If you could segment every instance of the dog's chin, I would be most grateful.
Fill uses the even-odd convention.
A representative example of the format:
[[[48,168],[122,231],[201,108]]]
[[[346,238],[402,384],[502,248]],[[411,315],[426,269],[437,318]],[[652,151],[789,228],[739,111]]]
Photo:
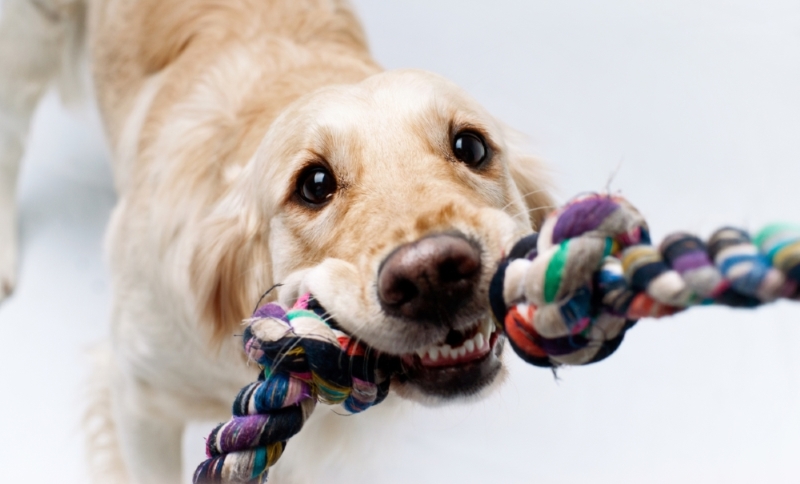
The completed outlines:
[[[401,396],[428,404],[434,404],[463,399],[473,399],[484,395],[500,381],[504,371],[501,357],[504,345],[504,337],[491,321],[487,320],[453,338],[451,333],[448,338],[449,344],[431,345],[414,353],[401,356],[400,363],[402,370],[395,378],[393,389]]]

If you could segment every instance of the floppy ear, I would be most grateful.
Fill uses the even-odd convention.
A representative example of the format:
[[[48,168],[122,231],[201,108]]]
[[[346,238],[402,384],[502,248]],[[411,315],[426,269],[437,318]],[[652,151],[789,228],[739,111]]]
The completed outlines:
[[[213,344],[218,345],[238,330],[242,320],[250,316],[261,292],[271,286],[271,280],[268,244],[267,224],[259,222],[257,217],[249,215],[249,210],[228,210],[229,213],[212,215],[201,226],[197,237],[198,241],[191,261],[190,274],[201,321],[209,325]]]
[[[526,153],[525,148],[525,139],[522,134],[508,127],[504,127],[508,163],[510,174],[526,205],[530,221],[534,230],[538,230],[547,214],[555,208],[554,201],[552,195],[553,185],[550,172],[543,162],[537,158]]]

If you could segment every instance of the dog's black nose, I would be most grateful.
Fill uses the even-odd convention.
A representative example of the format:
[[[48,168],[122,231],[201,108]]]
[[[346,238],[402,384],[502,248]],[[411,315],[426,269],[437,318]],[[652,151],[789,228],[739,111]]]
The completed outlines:
[[[432,324],[442,324],[466,302],[473,296],[481,271],[481,254],[477,247],[461,235],[440,234],[423,238],[415,242],[401,246],[386,258],[378,273],[378,295],[384,311],[394,316]]]

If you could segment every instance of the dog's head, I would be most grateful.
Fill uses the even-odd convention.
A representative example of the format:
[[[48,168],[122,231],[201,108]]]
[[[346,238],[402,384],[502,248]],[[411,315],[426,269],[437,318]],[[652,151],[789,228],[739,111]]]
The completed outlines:
[[[204,253],[204,265],[215,268],[204,276],[215,280],[208,286],[209,308],[219,324],[227,328],[253,308],[253,288],[241,287],[254,274],[262,276],[262,284],[282,282],[281,298],[287,301],[308,290],[347,333],[381,352],[397,356],[403,365],[404,380],[393,387],[405,394],[442,399],[479,394],[500,376],[502,339],[494,328],[488,305],[488,285],[500,259],[517,239],[529,233],[551,204],[542,170],[535,160],[518,153],[510,132],[460,89],[439,76],[417,71],[397,71],[378,74],[358,84],[325,88],[295,102],[272,125],[252,162],[248,165],[230,211],[240,211],[229,228],[230,238],[221,234]]]

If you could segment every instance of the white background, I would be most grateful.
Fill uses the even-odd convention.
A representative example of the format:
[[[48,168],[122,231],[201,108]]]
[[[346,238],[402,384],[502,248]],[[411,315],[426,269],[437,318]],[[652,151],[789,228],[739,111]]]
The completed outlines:
[[[645,212],[657,240],[669,231],[687,228],[703,235],[728,222],[754,230],[772,220],[800,221],[800,4],[797,0],[531,1],[488,1],[356,0],[377,58],[386,68],[417,67],[444,74],[466,88],[495,115],[531,136],[533,150],[553,167],[562,200],[578,192],[604,188],[612,171],[621,166],[612,184]],[[370,444],[385,451],[352,482],[723,483],[800,483],[800,305],[784,303],[752,311],[705,307],[661,321],[641,321],[615,356],[597,365],[560,371],[558,382],[549,371],[527,366],[509,353],[513,376],[498,395],[473,405],[433,410],[416,409],[398,433]],[[91,106],[66,112],[51,92],[37,113],[21,178],[21,275],[16,295],[0,308],[0,466],[4,482],[85,483],[79,428],[87,347],[106,336],[110,291],[102,254],[102,234],[115,199],[100,124]],[[187,437],[187,457],[194,464],[201,458],[202,436],[208,428],[197,426]]]

